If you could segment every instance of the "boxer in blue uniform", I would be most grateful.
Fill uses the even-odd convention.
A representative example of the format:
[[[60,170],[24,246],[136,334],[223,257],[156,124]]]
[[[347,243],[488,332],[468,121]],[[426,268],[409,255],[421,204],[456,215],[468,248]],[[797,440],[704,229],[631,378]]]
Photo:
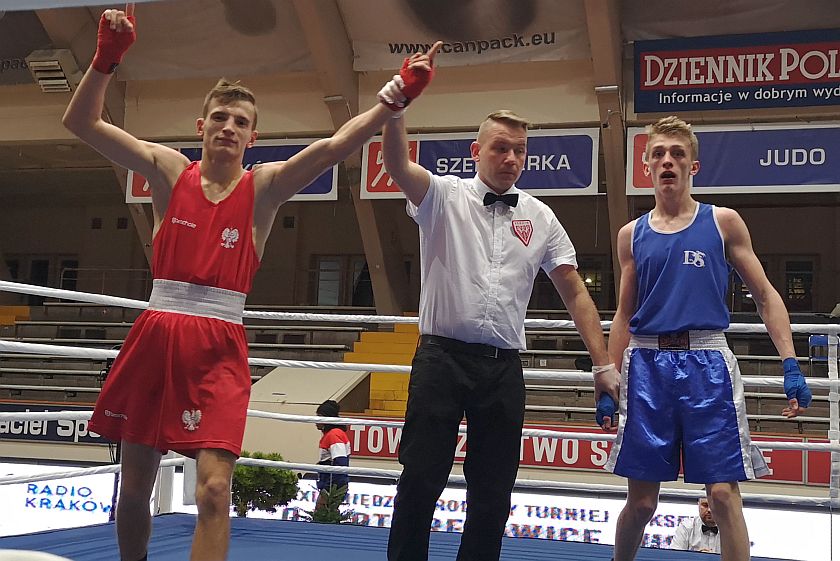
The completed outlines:
[[[723,331],[730,325],[726,300],[730,266],[736,270],[749,289],[772,340],[783,361],[788,405],[781,414],[794,418],[809,405],[812,397],[795,359],[789,318],[781,297],[768,280],[752,248],[748,228],[735,210],[698,203],[690,194],[691,177],[699,171],[698,141],[689,124],[675,117],[667,117],[648,127],[645,169],[653,178],[655,209],[621,228],[616,245],[622,273],[618,307],[610,330],[609,349],[612,359],[622,366],[618,432],[606,468],[628,479],[628,500],[618,519],[614,561],[633,561],[646,526],[656,510],[661,481],[677,480],[682,459],[685,482],[704,483],[721,534],[722,561],[748,561],[749,543],[738,482],[768,474],[766,463],[750,439],[742,382],[735,357],[728,347]]]

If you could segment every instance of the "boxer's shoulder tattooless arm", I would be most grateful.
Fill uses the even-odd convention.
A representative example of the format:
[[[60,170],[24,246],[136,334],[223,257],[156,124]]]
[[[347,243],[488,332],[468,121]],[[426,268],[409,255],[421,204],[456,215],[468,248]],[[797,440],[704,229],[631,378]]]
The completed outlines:
[[[173,170],[186,165],[187,159],[175,150],[150,142],[141,141],[129,133],[102,118],[106,94],[114,68],[133,41],[134,24],[123,12],[116,10],[106,10],[100,20],[97,56],[98,64],[89,68],[73,95],[62,120],[67,129],[111,161],[127,169],[133,170],[147,178],[153,188],[166,183]],[[106,60],[113,62],[105,65]]]
[[[614,364],[621,366],[623,354],[629,343],[630,338],[629,327],[629,321],[636,310],[637,294],[636,271],[632,251],[631,243],[635,221],[632,221],[621,228],[617,237],[616,247],[621,273],[617,308],[610,327],[608,342],[609,355]]]

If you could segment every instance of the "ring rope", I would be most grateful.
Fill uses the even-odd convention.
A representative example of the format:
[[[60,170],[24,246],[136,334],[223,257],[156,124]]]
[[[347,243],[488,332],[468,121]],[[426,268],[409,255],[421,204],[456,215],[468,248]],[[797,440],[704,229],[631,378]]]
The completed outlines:
[[[242,465],[265,467],[320,473],[335,473],[398,480],[401,471],[369,468],[318,465],[276,461],[248,458],[239,458],[236,463]],[[561,491],[626,494],[626,487],[619,485],[562,482],[545,480],[517,479],[514,486],[521,489],[549,489]],[[117,473],[122,469],[118,464],[111,465],[47,473],[29,476],[12,476],[0,477],[0,485],[13,484],[21,484],[100,474]],[[775,505],[795,505],[811,507],[826,507],[831,505],[829,498],[815,497],[790,496],[767,494],[743,494],[745,503]],[[698,498],[704,496],[704,492],[695,490],[666,488],[661,490],[660,496],[682,498]],[[161,460],[160,467],[173,467],[183,465],[187,459],[182,457]],[[466,485],[466,478],[461,475],[449,474],[448,483]]]
[[[141,309],[149,307],[145,301],[0,281],[0,290],[82,301],[90,303]],[[295,313],[254,311],[248,310],[242,315],[249,318],[364,323],[418,323],[417,317]],[[0,341],[0,350],[101,359],[113,358],[118,352],[111,350],[74,348],[7,341]],[[283,366],[351,370],[370,370],[386,372],[409,372],[408,366],[255,359],[249,359],[249,364],[261,366]],[[392,470],[373,470],[369,468],[350,468],[276,462],[276,467],[306,471],[343,473],[394,478],[399,477],[399,472]],[[402,422],[299,416],[261,412],[249,410],[249,415],[266,418],[275,418],[292,422],[327,422],[387,426],[401,426]],[[625,493],[623,486],[561,483],[554,481],[517,480],[516,487],[526,487]],[[752,502],[762,502],[766,504],[795,504],[809,506],[830,506],[838,502],[835,492],[830,492],[834,498],[794,497],[771,495],[744,495]],[[835,458],[840,448],[835,436],[830,443],[762,442],[755,444],[763,449],[817,450],[833,452]],[[19,413],[0,413],[0,420],[9,419],[21,420],[89,418],[92,412]],[[592,379],[590,373],[527,369],[525,378],[573,381],[588,381]],[[533,429],[523,429],[523,435],[586,440],[613,440],[615,435],[590,433],[571,433]],[[119,471],[119,466],[104,466],[100,467],[14,479],[20,482],[71,477],[81,474],[111,473]],[[840,333],[840,325],[824,324],[791,324],[794,333]],[[525,327],[575,328],[574,321],[560,320],[525,319]],[[781,377],[748,377],[741,377],[745,385],[779,386],[783,383]],[[764,324],[733,324],[725,331],[741,333],[767,333]],[[808,380],[813,387],[828,387],[836,395],[839,381],[835,378],[828,380]],[[661,494],[685,497],[699,497],[703,492],[663,489]],[[161,467],[183,464],[183,458],[161,461]],[[242,458],[237,463],[254,465],[268,461]],[[450,483],[465,483],[463,476],[450,475]],[[602,321],[602,328],[608,329],[612,322]],[[0,484],[12,482],[9,478],[0,478]],[[459,431],[464,432],[467,428],[462,426]]]
[[[246,414],[251,417],[300,423],[369,426],[399,428],[404,427],[404,421],[392,420],[313,416],[277,413],[248,409]],[[55,411],[53,412],[0,412],[0,422],[12,422],[63,420],[89,420],[93,411]],[[572,439],[588,441],[613,441],[616,435],[608,433],[571,432],[540,429],[522,428],[522,437],[541,437],[567,440]],[[773,450],[805,450],[827,452],[840,452],[840,443],[763,441],[753,443],[762,449]],[[467,426],[462,424],[458,428],[459,433],[467,433]]]
[[[102,474],[118,473],[122,468],[118,463],[108,465],[46,473],[33,475],[21,476],[8,476],[0,477],[0,485],[13,484],[20,484],[34,482]],[[161,460],[160,467],[167,467],[183,465],[186,459],[182,457]]]
[[[0,281],[0,291],[67,299],[90,303],[138,309],[145,309],[149,306],[147,301],[76,291],[66,290],[8,281]],[[415,324],[420,321],[417,317],[401,316],[324,314],[277,312],[246,310],[242,317],[266,320],[270,319],[323,321],[357,323]],[[791,324],[792,331],[798,333],[817,333],[840,334],[840,324]],[[525,327],[562,328],[575,328],[574,321],[568,320],[525,319]],[[725,331],[736,333],[767,333],[766,327],[760,323],[753,324],[733,324]],[[601,327],[607,330],[611,324],[611,321],[601,321]]]
[[[363,363],[329,362],[289,360],[281,359],[249,358],[248,363],[254,366],[308,368],[337,370],[409,373],[412,367],[405,365],[390,365]],[[117,350],[94,349],[56,345],[27,343],[18,341],[0,340],[0,352],[25,353],[86,358],[101,360],[117,357]],[[590,372],[541,369],[523,369],[524,379],[529,380],[544,380],[590,382],[594,379]],[[741,376],[744,385],[766,387],[783,387],[783,376]],[[808,377],[808,385],[813,388],[827,388],[834,391],[840,391],[840,379],[821,379]]]
[[[300,471],[332,473],[384,478],[397,480],[401,472],[396,470],[304,464],[248,458],[242,458],[237,464],[271,467]],[[518,488],[533,489],[547,489],[567,491],[603,492],[607,493],[626,494],[627,487],[619,485],[563,482],[548,480],[524,479],[516,479],[514,486]],[[744,494],[743,499],[752,503],[783,505],[795,504],[805,506],[828,507],[828,497],[810,497],[764,494]],[[706,495],[706,491],[685,489],[666,488],[661,490],[660,496],[687,498],[699,498]],[[465,485],[467,480],[464,476],[449,474],[448,483]]]

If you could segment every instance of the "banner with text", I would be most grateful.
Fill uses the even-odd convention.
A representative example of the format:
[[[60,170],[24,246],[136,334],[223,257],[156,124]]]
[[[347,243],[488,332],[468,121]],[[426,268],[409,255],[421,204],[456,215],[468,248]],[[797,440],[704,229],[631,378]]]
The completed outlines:
[[[840,29],[823,29],[797,32],[717,36],[641,41],[634,42],[635,108],[636,113],[740,109],[749,108],[815,106],[840,104]]]
[[[0,439],[8,440],[36,441],[62,443],[106,444],[109,442],[96,433],[88,429],[88,420],[40,420],[12,421],[0,421]],[[82,407],[66,405],[46,405],[11,403],[0,403],[0,411],[8,413],[16,412],[27,413],[31,412],[35,413],[65,411],[89,411],[92,407]]]
[[[511,507],[504,534],[509,537],[614,545],[617,518],[625,502],[623,498],[606,498],[598,496],[567,496],[560,493],[514,491],[511,495]],[[832,557],[832,542],[836,543],[840,527],[836,516],[826,510],[817,512],[777,508],[759,508],[746,506],[744,512],[751,543],[750,553],[754,556],[813,561],[830,561]],[[351,480],[345,502],[339,509],[348,515],[352,524],[386,528],[391,527],[397,486],[356,482]],[[681,521],[698,516],[698,504],[690,499],[680,502],[667,498],[659,500],[656,512],[645,528],[641,542],[643,547],[668,549]],[[432,532],[463,533],[468,507],[465,489],[445,488],[436,503],[431,524]],[[297,498],[273,513],[258,510],[249,513],[248,517],[301,521],[308,521],[308,513],[314,510],[318,493],[312,480],[302,480]],[[195,513],[195,507],[181,504],[177,491],[173,495],[173,511]],[[809,540],[792,540],[789,536],[808,534]],[[178,490],[180,474],[176,472],[174,487]],[[785,532],[777,531],[784,526]]]
[[[612,443],[607,440],[592,441],[531,436],[521,436],[519,466],[553,469],[568,469],[590,471],[601,471],[606,463]],[[763,454],[772,473],[761,480],[791,483],[805,483],[813,485],[827,485],[829,480],[830,453],[790,450],[763,450]],[[359,425],[350,425],[348,433],[353,457],[397,458],[402,429],[398,427],[382,427]],[[595,431],[597,427],[591,429],[578,426],[546,426],[528,425],[526,428],[588,433]],[[455,457],[456,462],[463,462],[466,456],[468,444],[466,434],[458,434]],[[753,440],[757,442],[768,441],[801,442],[824,442],[823,440],[796,438],[754,436]]]
[[[270,140],[256,141],[255,145],[245,151],[243,165],[244,169],[250,169],[257,164],[287,160],[305,148],[317,139],[298,139],[294,140]],[[326,171],[299,193],[293,196],[289,201],[330,200],[337,200],[337,188],[338,174],[336,165]],[[151,203],[151,195],[147,179],[129,169],[127,181],[126,198],[126,203]],[[192,161],[198,161],[201,157],[201,143],[197,142],[165,144],[180,151]]]
[[[99,474],[71,478],[53,479],[28,483],[0,485],[0,503],[4,512],[0,519],[0,536],[8,536],[26,533],[107,523],[111,514],[115,474]],[[33,476],[45,473],[63,472],[76,467],[6,463],[1,463],[0,468],[5,476]]]
[[[583,128],[563,130],[536,130],[528,132],[528,150],[524,171],[515,185],[535,196],[584,195],[596,194],[598,187],[598,161],[599,137],[597,128]],[[470,153],[470,145],[475,139],[475,133],[450,133],[445,134],[409,135],[409,158],[436,175],[453,175],[464,178],[475,177],[478,168]],[[367,142],[363,148],[362,191],[361,198],[404,198],[403,194],[385,169],[382,154],[381,138]]]
[[[0,499],[5,515],[0,520],[0,536],[6,536],[106,523],[110,517],[115,477],[112,473],[0,486]],[[505,528],[505,536],[606,544],[614,544],[617,517],[624,505],[624,499],[593,496],[567,496],[557,492],[512,492],[510,513]],[[838,518],[826,510],[818,512],[778,508],[759,508],[748,506],[744,509],[751,542],[751,555],[811,561],[831,561],[833,544],[838,542]],[[391,527],[396,486],[351,481],[341,511],[349,515],[350,523],[383,528]],[[681,521],[698,515],[697,504],[692,500],[678,502],[664,497],[659,503],[655,514],[645,528],[642,543],[643,547],[667,549]],[[435,504],[431,531],[459,533],[463,531],[468,506],[464,489],[446,488]],[[273,513],[259,510],[248,512],[248,518],[308,521],[307,513],[314,510],[318,493],[312,479],[300,481],[297,497]],[[0,468],[7,475],[33,475],[64,470],[68,466],[58,466],[5,463]],[[197,513],[195,506],[183,505],[183,473],[175,472],[172,488],[172,512]],[[791,535],[809,535],[808,540],[793,540]]]
[[[693,178],[692,191],[697,194],[836,192],[840,191],[840,124],[785,124],[738,126],[693,126],[699,140],[701,165],[698,174]],[[643,128],[629,128],[627,139],[627,159],[630,168],[626,176],[626,193],[632,195],[653,195],[651,179],[644,171],[644,153],[647,137]]]
[[[586,16],[583,3],[566,2],[559,11],[555,0],[530,0],[526,2],[498,2],[491,5],[479,2],[424,2],[400,0],[394,1],[354,2],[345,0],[340,2],[344,25],[353,47],[353,69],[358,72],[386,70],[391,74],[402,65],[404,58],[428,51],[437,40],[443,40],[434,65],[440,67],[543,61],[581,60],[590,58],[589,44],[584,23]]]

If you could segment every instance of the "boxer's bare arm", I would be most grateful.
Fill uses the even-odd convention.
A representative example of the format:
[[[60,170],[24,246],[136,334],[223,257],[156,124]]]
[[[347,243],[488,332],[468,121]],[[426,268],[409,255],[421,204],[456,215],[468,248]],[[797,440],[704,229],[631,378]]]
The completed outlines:
[[[112,76],[95,70],[91,65],[74,93],[62,120],[65,127],[112,162],[143,175],[149,181],[155,205],[164,208],[170,191],[180,173],[189,163],[188,159],[177,151],[159,144],[139,140],[127,132],[102,119],[106,92]],[[127,33],[133,31],[133,25],[121,10],[108,10],[103,15],[110,23],[114,33]]]

